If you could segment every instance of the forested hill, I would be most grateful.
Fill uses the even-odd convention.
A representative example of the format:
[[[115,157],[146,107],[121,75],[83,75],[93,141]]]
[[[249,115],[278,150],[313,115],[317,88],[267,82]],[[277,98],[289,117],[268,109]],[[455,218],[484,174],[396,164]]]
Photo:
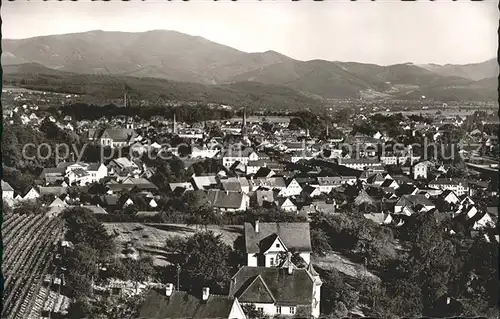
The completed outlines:
[[[227,105],[244,106],[250,109],[270,109],[277,110],[282,109],[291,110],[316,109],[322,106],[322,101],[307,96],[290,88],[276,85],[268,85],[256,82],[246,82],[215,85],[173,81],[155,78],[139,78],[127,76],[78,74],[51,69],[35,63],[3,66],[4,75],[3,80],[4,85],[13,85],[36,90],[40,90],[87,95],[105,99],[121,99],[126,90],[130,98],[134,100],[142,100],[155,101],[160,104],[170,101],[184,101],[206,103],[217,103]]]

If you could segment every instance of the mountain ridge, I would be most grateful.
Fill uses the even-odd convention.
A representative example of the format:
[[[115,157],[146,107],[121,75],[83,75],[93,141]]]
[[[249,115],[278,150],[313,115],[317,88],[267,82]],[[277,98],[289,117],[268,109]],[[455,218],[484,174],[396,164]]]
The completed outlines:
[[[480,63],[461,65],[417,65],[411,62],[385,66],[356,62],[329,61],[321,59],[301,61],[272,50],[248,53],[211,41],[199,36],[189,35],[174,30],[154,30],[142,32],[128,32],[95,30],[86,32],[42,36],[24,39],[3,39],[2,64],[6,66],[35,62],[50,69],[80,74],[103,74],[144,78],[152,78],[209,85],[221,85],[242,82],[259,82],[267,85],[284,86],[306,95],[324,99],[337,98],[361,98],[364,92],[372,92],[377,96],[396,96],[419,89],[424,89],[435,83],[437,87],[446,87],[446,83],[456,85],[457,81],[466,87],[469,80],[477,81],[498,75],[498,64],[490,60]]]

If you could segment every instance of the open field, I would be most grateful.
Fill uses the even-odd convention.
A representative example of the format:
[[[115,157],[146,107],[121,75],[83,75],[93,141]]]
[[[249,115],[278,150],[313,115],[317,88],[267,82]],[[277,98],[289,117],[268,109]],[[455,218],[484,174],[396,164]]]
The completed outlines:
[[[164,249],[165,242],[168,237],[179,236],[185,237],[194,235],[197,227],[193,225],[177,224],[132,223],[103,223],[106,229],[110,235],[114,236],[114,241],[119,247],[123,249],[130,245],[141,254],[148,255],[153,257],[156,265],[165,265],[169,263],[169,252]],[[313,257],[312,260],[314,265],[326,270],[336,269],[347,277],[356,278],[367,276],[377,281],[378,277],[367,271],[363,265],[354,262],[336,252],[333,252],[324,257]],[[242,225],[227,225],[223,226],[211,225],[207,228],[217,234],[221,234],[224,242],[231,247],[238,236],[243,235],[244,230]]]
[[[351,278],[360,278],[367,277],[373,280],[380,280],[377,276],[371,273],[366,269],[364,265],[354,262],[345,257],[340,254],[335,252],[332,252],[323,257],[312,256],[313,265],[318,267],[324,270],[330,270],[335,269],[344,275]]]
[[[103,223],[107,231],[113,237],[116,244],[123,249],[130,246],[142,254],[151,256],[155,259],[155,264],[160,265],[168,264],[168,253],[164,248],[165,242],[167,238],[177,236],[186,237],[194,235],[197,227],[204,230],[204,226],[200,226],[180,224],[130,223]],[[212,231],[216,234],[222,235],[222,240],[231,247],[238,236],[243,235],[243,225],[229,225],[221,226],[211,225],[206,228]]]

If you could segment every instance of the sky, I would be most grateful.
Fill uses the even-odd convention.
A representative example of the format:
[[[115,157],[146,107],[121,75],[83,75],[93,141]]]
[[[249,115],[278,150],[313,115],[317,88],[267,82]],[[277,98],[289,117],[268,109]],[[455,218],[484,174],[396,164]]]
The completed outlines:
[[[173,1],[162,0],[93,2],[86,0],[75,2],[64,1],[19,0],[12,2],[1,1],[2,37],[17,39],[44,35],[70,33],[96,30],[138,32],[160,29],[173,30],[202,37],[247,52],[261,52],[273,50],[299,60],[323,59],[333,61],[352,61],[385,65],[410,62],[416,63],[461,64],[481,62],[497,56],[498,44],[498,0],[486,0],[482,2],[444,0],[408,2],[389,0],[369,1],[327,0],[323,2],[279,0],[248,0],[233,2],[226,0],[215,2],[209,0]]]

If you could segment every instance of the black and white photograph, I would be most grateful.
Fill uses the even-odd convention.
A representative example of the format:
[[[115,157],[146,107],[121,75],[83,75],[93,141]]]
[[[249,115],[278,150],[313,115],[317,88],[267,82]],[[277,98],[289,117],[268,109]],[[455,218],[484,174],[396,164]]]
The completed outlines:
[[[498,220],[499,193],[499,128],[498,59],[499,1],[438,0],[434,1],[300,1],[284,0],[204,1],[200,0],[62,1],[21,0],[1,2],[2,207],[1,222],[2,319],[282,319],[499,317]]]

